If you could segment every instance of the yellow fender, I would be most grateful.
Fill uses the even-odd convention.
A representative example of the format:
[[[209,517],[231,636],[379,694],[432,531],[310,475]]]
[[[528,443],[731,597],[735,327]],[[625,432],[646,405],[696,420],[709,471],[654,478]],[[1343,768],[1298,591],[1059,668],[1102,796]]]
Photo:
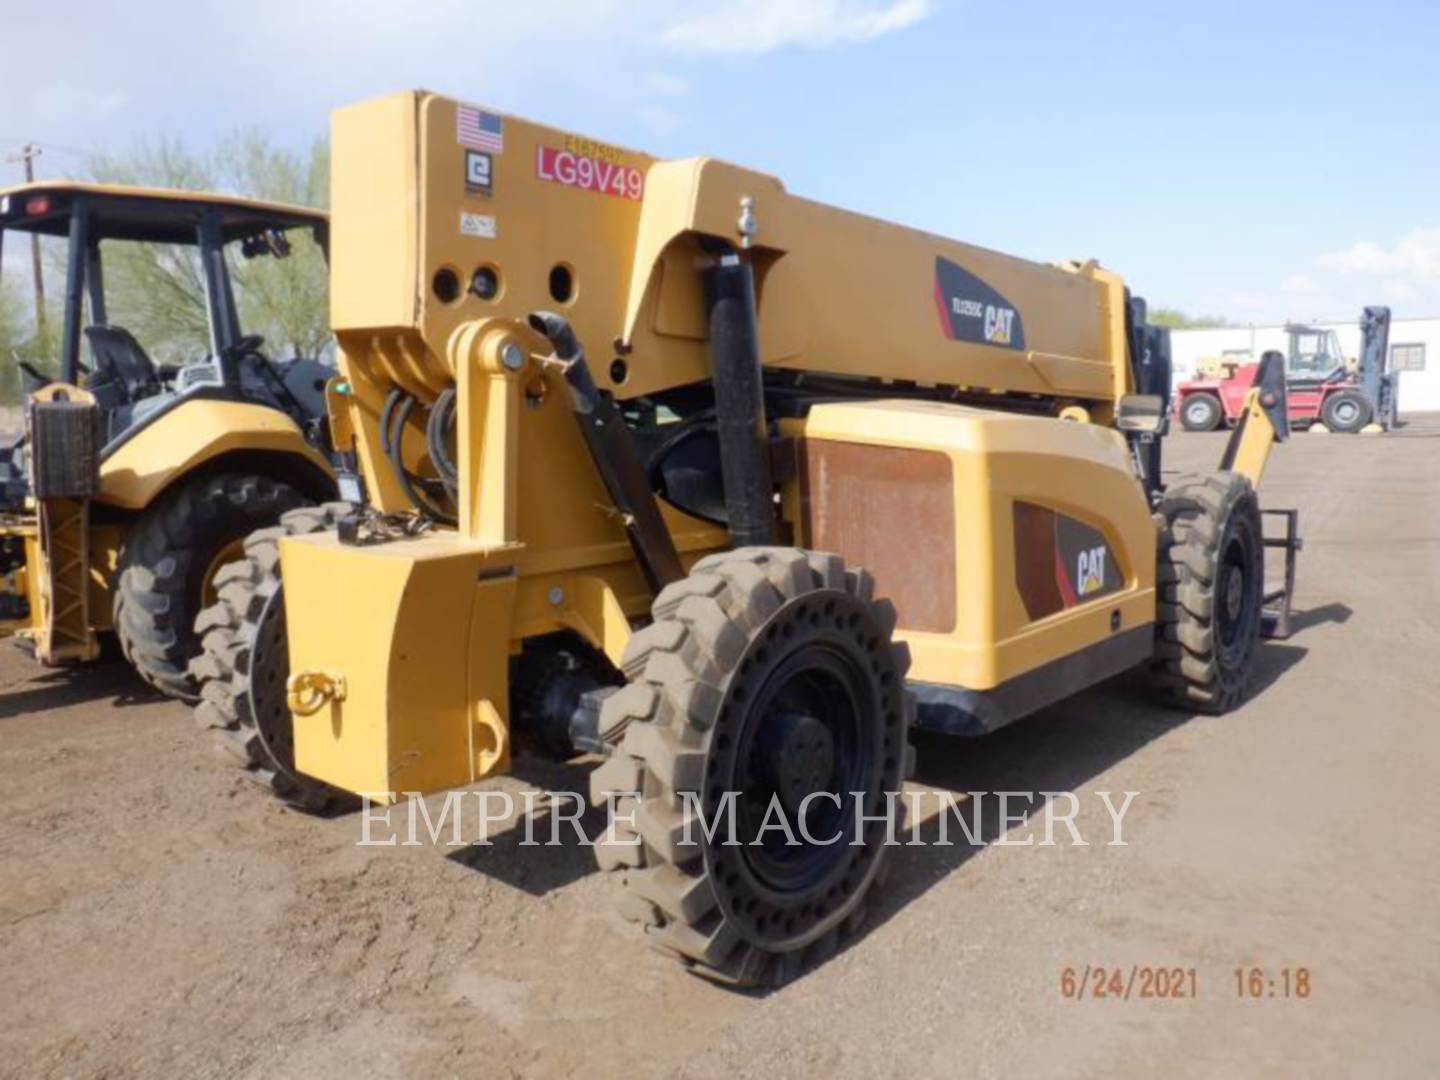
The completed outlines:
[[[328,476],[334,473],[325,457],[306,442],[300,428],[291,418],[276,409],[254,403],[199,399],[177,405],[125,440],[101,465],[99,502],[127,509],[141,510],[178,477],[226,454],[295,455]]]

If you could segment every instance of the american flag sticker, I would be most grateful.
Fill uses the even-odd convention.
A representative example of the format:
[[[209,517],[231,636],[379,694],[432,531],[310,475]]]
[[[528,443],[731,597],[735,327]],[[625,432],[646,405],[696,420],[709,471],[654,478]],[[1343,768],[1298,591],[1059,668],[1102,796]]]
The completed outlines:
[[[461,145],[495,153],[501,153],[504,147],[503,134],[503,120],[500,116],[460,104],[457,108],[457,140]]]

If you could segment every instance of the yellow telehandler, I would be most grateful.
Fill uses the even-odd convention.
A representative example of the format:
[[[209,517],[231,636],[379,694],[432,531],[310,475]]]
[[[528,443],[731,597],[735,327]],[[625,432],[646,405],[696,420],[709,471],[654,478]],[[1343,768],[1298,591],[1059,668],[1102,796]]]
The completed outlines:
[[[1165,699],[1188,709],[1221,713],[1243,700],[1265,618],[1264,543],[1255,485],[1284,422],[1283,384],[1270,360],[1218,472],[1159,485],[1157,437],[1165,423],[1163,345],[1118,277],[1093,262],[1042,265],[827,207],[789,194],[776,178],[708,158],[661,160],[426,92],[410,92],[338,110],[333,116],[332,312],[341,376],[329,401],[334,443],[354,455],[364,499],[291,514],[246,542],[247,558],[221,571],[219,602],[203,615],[202,718],[250,771],[309,808],[361,793],[381,802],[472,783],[507,770],[515,742],[605,756],[591,783],[612,814],[596,855],[655,944],[702,975],[745,984],[780,982],[837,947],[884,873],[914,726],[959,734],[983,734],[1125,669],[1148,664]]]

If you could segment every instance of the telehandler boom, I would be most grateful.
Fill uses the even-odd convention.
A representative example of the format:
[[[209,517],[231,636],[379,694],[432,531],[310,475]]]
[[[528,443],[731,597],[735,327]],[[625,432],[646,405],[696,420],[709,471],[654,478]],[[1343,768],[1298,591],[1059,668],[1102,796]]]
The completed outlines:
[[[362,792],[382,803],[503,773],[519,740],[562,754],[601,753],[591,795],[611,802],[612,826],[596,853],[655,942],[703,975],[744,983],[776,982],[827,954],[858,921],[887,860],[885,838],[911,758],[911,724],[954,733],[984,733],[1134,665],[1151,665],[1163,694],[1182,707],[1219,713],[1242,701],[1262,627],[1264,542],[1254,484],[1276,434],[1274,388],[1252,390],[1253,416],[1230,449],[1236,468],[1159,487],[1155,444],[1129,445],[1164,425],[1165,400],[1133,393],[1157,338],[1117,276],[1092,262],[1040,265],[791,196],[777,179],[710,158],[664,161],[418,91],[341,109],[333,115],[332,310],[343,381],[329,401],[335,445],[352,450],[364,502],[329,504],[251,537],[246,560],[223,570],[219,604],[204,614],[203,719],[246,766],[293,802],[312,807]],[[699,831],[728,813],[736,844]],[[777,811],[805,842],[786,844],[772,820]]]

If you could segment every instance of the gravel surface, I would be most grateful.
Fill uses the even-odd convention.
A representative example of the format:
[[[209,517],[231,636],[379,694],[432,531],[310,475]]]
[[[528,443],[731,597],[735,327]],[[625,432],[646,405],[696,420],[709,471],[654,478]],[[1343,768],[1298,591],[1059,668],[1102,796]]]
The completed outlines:
[[[1126,676],[979,742],[923,741],[915,791],[1074,791],[1087,846],[902,847],[880,908],[848,950],[783,990],[764,995],[728,992],[685,974],[635,940],[583,847],[527,848],[513,829],[487,847],[361,847],[358,816],[316,821],[282,809],[212,756],[184,707],[156,699],[120,664],[48,673],[6,644],[0,652],[0,953],[0,1076],[606,1076],[1143,1075],[1437,1075],[1440,1071],[1439,797],[1433,774],[1440,763],[1440,423],[1381,438],[1301,435],[1277,452],[1262,492],[1266,505],[1301,507],[1304,538],[1294,637],[1262,647],[1258,693],[1223,719],[1196,718],[1151,706],[1137,680]],[[1195,998],[1065,1000],[1061,973],[1090,966],[1195,968]],[[585,789],[585,769],[526,762],[481,790]],[[1220,436],[1176,436],[1167,450],[1172,467],[1205,467],[1219,457]],[[1098,792],[1137,791],[1117,848]],[[1304,967],[1309,997],[1268,996],[1269,980]],[[1260,1000],[1239,999],[1235,967],[1265,969]],[[1041,837],[1038,816],[1004,838]]]

